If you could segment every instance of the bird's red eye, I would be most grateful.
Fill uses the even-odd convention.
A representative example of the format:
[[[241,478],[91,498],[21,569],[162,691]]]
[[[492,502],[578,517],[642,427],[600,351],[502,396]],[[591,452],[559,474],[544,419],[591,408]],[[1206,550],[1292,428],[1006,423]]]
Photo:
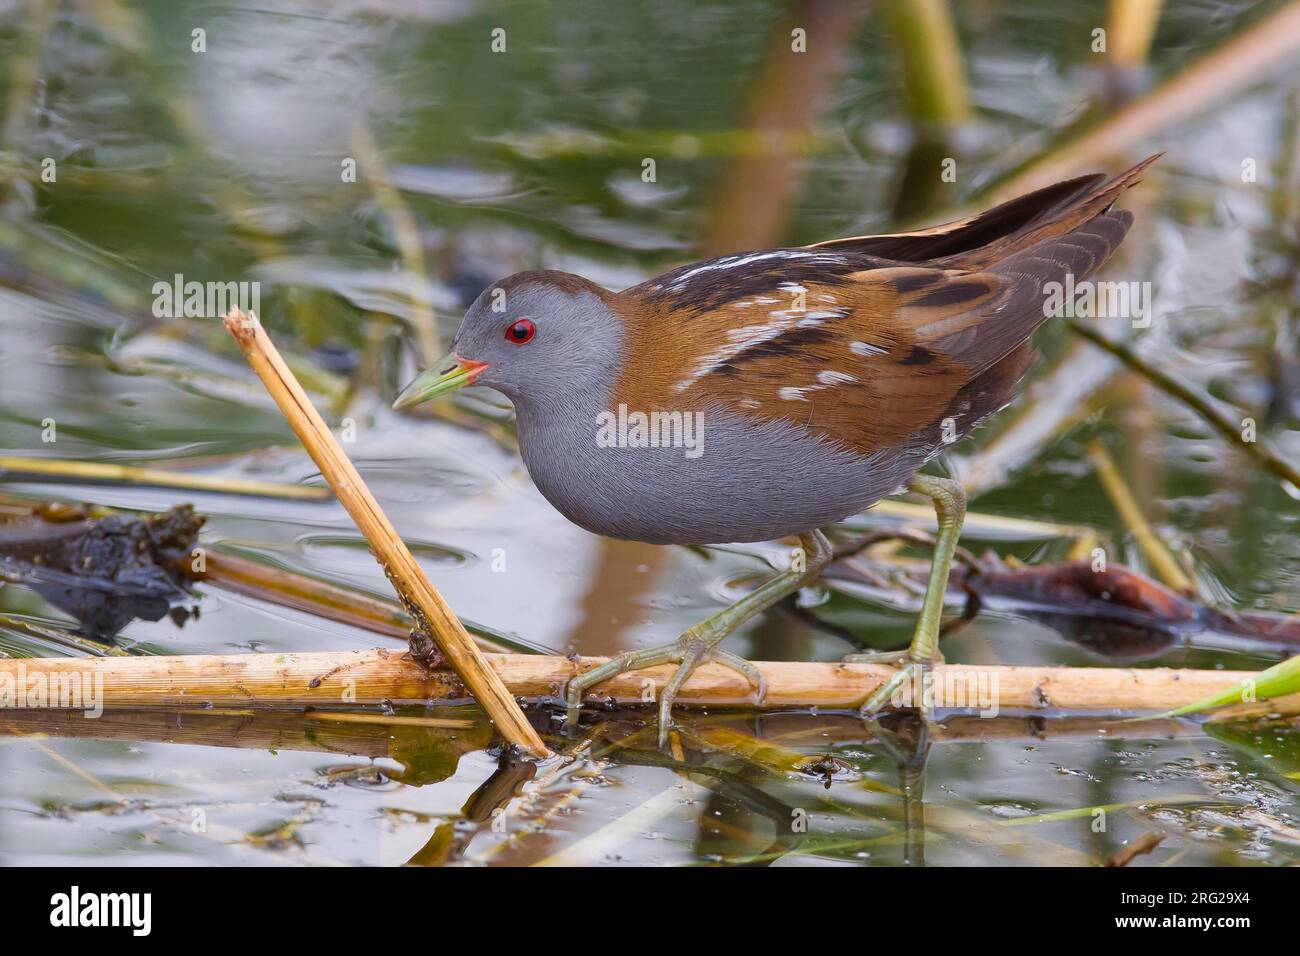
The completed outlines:
[[[506,339],[515,344],[523,344],[531,340],[535,336],[536,328],[531,319],[521,317],[506,329]]]

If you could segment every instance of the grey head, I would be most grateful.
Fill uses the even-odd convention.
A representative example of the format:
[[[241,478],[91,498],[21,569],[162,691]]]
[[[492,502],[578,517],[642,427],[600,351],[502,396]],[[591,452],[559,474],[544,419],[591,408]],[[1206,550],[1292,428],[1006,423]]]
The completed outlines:
[[[577,403],[585,406],[607,393],[617,377],[624,338],[623,323],[614,306],[615,295],[580,277],[557,271],[519,272],[484,290],[466,312],[447,357],[416,379],[399,397],[396,407],[415,405],[457,387],[471,383],[491,387],[511,398],[522,412],[524,405],[535,411],[572,409]]]

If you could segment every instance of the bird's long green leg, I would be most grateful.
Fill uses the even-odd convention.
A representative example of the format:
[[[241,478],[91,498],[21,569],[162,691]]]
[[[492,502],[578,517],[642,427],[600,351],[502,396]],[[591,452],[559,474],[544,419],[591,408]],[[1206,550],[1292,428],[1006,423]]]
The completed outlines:
[[[903,656],[899,671],[867,698],[861,709],[864,715],[873,714],[885,705],[899,688],[911,680],[915,689],[921,690],[926,673],[938,655],[938,641],[950,568],[954,557],[965,514],[966,496],[960,482],[949,479],[919,474],[909,484],[909,489],[932,498],[938,519],[938,529],[931,571],[923,603],[910,646]],[[846,660],[881,660],[881,655],[851,655]]]
[[[752,617],[816,579],[831,558],[832,548],[822,531],[813,531],[799,535],[803,551],[802,567],[796,564],[759,587],[739,601],[687,630],[679,639],[669,644],[623,653],[596,668],[573,678],[566,688],[567,724],[576,725],[583,695],[591,688],[621,673],[671,662],[679,665],[662,691],[659,703],[659,743],[661,748],[666,742],[672,704],[691,673],[702,663],[713,660],[732,668],[745,676],[755,688],[757,701],[761,701],[766,691],[763,675],[752,664],[734,654],[718,649],[718,644]]]

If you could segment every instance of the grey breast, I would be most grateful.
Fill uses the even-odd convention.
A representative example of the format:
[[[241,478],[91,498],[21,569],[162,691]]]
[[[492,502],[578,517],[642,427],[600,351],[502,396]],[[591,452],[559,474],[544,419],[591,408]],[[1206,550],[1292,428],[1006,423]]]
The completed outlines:
[[[609,418],[598,418],[604,410],[598,403],[556,414],[554,408],[540,411],[517,401],[520,444],[525,463],[538,489],[567,519],[592,532],[611,537],[661,544],[701,544],[769,540],[821,527],[865,509],[900,486],[936,452],[934,448],[904,447],[862,456],[785,421],[762,422],[714,409],[701,410],[697,435],[681,430],[682,444],[653,447],[653,435],[637,434],[634,421],[610,443]],[[697,439],[693,448],[684,442]]]

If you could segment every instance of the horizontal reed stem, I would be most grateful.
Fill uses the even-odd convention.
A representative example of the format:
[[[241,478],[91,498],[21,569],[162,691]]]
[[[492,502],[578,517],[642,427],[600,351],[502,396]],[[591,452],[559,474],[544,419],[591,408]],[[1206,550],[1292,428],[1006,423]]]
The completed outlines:
[[[270,705],[419,704],[465,700],[470,696],[454,671],[427,668],[397,651],[373,649],[360,651],[140,657],[0,660],[0,687],[4,676],[67,673],[102,677],[105,707]],[[1253,672],[1183,669],[938,664],[933,670],[935,706],[977,711],[995,701],[998,709],[1137,713],[1172,709],[1225,690]],[[758,662],[767,680],[767,694],[759,709],[808,708],[842,709],[855,707],[894,671],[887,665],[810,662]],[[560,656],[485,654],[484,659],[512,696],[554,699],[575,672],[575,662]],[[688,680],[677,699],[684,706],[715,705],[752,706],[750,684],[733,670],[713,663],[702,665]],[[661,690],[674,668],[666,665],[623,674],[599,686],[596,696],[634,704],[644,699],[642,682],[650,678]],[[1300,713],[1300,694],[1235,709],[1234,713]],[[603,658],[580,658],[582,671],[601,665]]]

